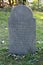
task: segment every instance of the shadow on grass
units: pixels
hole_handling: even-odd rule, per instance
[[[0,11],[9,12],[11,12],[12,7],[3,7],[5,8],[0,8]]]

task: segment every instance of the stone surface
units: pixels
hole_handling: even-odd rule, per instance
[[[24,5],[19,5],[15,7],[14,7],[11,12],[11,14],[9,18],[8,24],[9,30],[9,52],[13,54],[22,54],[20,55],[24,54],[28,54],[26,53],[30,52],[34,53],[36,50],[36,45],[35,47],[36,41],[36,26],[35,19],[33,17],[32,11],[27,7]]]

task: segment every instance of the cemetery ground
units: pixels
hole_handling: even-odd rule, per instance
[[[27,55],[23,56],[17,56],[15,55],[13,56],[8,53],[8,43],[9,45],[8,40],[8,18],[10,14],[10,12],[0,11],[0,65],[43,65],[43,12],[35,12],[37,11],[33,12],[34,16],[36,19],[36,45],[38,49],[38,51],[34,54],[28,53]]]

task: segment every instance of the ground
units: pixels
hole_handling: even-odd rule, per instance
[[[8,40],[8,34],[9,36],[8,31],[8,20],[10,13],[11,12],[5,11],[0,11],[0,65],[43,65],[43,12],[35,12],[37,11],[33,12],[34,16],[36,19],[36,46],[38,49],[38,51],[34,54],[29,53],[25,56],[14,56],[16,55],[13,56],[8,53],[8,43],[9,45]]]

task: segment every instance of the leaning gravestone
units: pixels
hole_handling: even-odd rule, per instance
[[[19,5],[15,7],[14,7],[11,12],[11,16],[10,14],[8,25],[9,27],[9,52],[13,54],[18,54],[22,55],[23,54],[27,54],[29,52],[34,53],[36,50],[35,43],[36,45],[36,26],[35,19],[33,17],[32,11],[27,7],[24,5]]]

